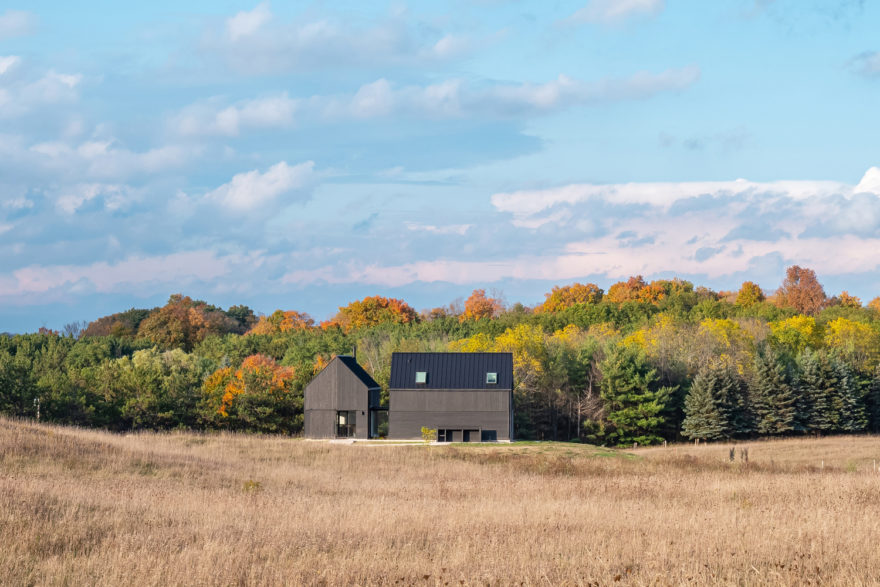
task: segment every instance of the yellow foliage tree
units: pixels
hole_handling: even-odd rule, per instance
[[[332,320],[320,323],[323,329],[338,327],[347,332],[353,329],[385,323],[407,323],[417,321],[419,316],[416,311],[402,300],[377,296],[373,296],[352,302],[346,306],[339,308],[339,312]]]
[[[823,344],[823,329],[812,316],[798,315],[784,320],[770,323],[771,335],[771,341],[790,350],[793,354],[798,354],[806,348],[819,349]]]
[[[880,333],[869,325],[840,317],[827,324],[825,334],[825,342],[829,347],[838,351],[855,364],[864,369],[872,369],[877,365],[880,358]]]
[[[757,303],[763,302],[766,299],[762,289],[755,283],[750,281],[746,281],[742,283],[740,290],[736,293],[735,304],[742,307],[749,307]]]

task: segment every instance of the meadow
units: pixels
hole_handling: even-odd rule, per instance
[[[135,585],[450,584],[600,585],[621,584],[856,585],[880,583],[880,436],[854,436],[739,443],[734,462],[729,462],[729,444],[678,445],[630,450],[561,443],[429,446],[340,445],[285,437],[226,434],[156,433],[118,434],[0,419],[0,576],[7,585]],[[742,461],[740,448],[749,448],[749,462]]]

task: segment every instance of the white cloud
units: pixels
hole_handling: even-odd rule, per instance
[[[31,13],[23,11],[12,10],[8,10],[0,15],[0,39],[10,38],[29,34],[32,30],[36,22],[36,17]]]
[[[832,195],[843,192],[852,194],[853,188],[837,182],[817,181],[782,181],[759,183],[741,179],[733,181],[662,183],[592,184],[575,184],[539,190],[528,190],[494,194],[491,199],[493,205],[497,210],[512,214],[515,224],[534,228],[554,219],[538,216],[543,212],[561,204],[570,205],[587,202],[593,199],[620,205],[631,204],[645,204],[662,208],[666,208],[679,201],[707,194],[725,196],[737,194],[772,193],[784,195],[795,200]]]
[[[850,64],[856,72],[866,77],[872,78],[880,76],[880,51],[869,51],[860,54],[853,58]]]
[[[298,101],[288,97],[287,92],[279,95],[246,100],[227,106],[217,105],[216,100],[189,106],[171,119],[170,124],[173,131],[184,136],[237,136],[243,131],[255,129],[288,128],[294,123],[294,116],[298,107]]]
[[[808,266],[825,276],[876,271],[880,266],[880,186],[873,183],[880,175],[872,168],[859,185],[820,181],[637,183],[598,186],[588,184],[497,194],[491,200],[497,211],[510,217],[511,224],[491,223],[497,229],[486,237],[501,244],[485,261],[444,258],[398,263],[352,263],[293,271],[283,277],[286,284],[355,283],[396,287],[418,282],[483,283],[504,280],[568,280],[601,275],[612,281],[638,274],[703,275],[715,279],[752,271],[766,259]],[[455,234],[444,227],[406,223],[407,229]],[[542,252],[534,253],[537,242]]]
[[[17,56],[0,56],[0,75],[4,75],[8,71],[14,67],[20,62],[20,58]]]
[[[236,41],[244,37],[250,36],[257,32],[261,27],[271,20],[272,16],[267,2],[263,2],[258,5],[251,11],[241,11],[234,16],[227,19],[226,26],[227,34],[230,40]]]
[[[871,167],[864,175],[860,182],[854,189],[855,193],[869,192],[868,193],[880,194],[880,168],[876,167]]]
[[[459,224],[439,226],[414,222],[407,222],[403,225],[410,231],[428,233],[441,235],[452,234],[465,235],[472,226],[471,224]]]
[[[310,161],[291,166],[283,161],[272,166],[264,174],[257,170],[236,174],[231,181],[206,194],[205,199],[217,201],[225,207],[237,211],[244,211],[254,209],[269,203],[285,193],[300,192],[299,197],[304,197],[305,191],[315,179],[314,162]]]
[[[384,78],[362,86],[353,97],[315,98],[310,99],[310,108],[318,108],[325,119],[358,118],[372,118],[398,114],[447,118],[470,116],[501,117],[542,114],[570,107],[605,102],[648,98],[659,93],[684,90],[700,78],[700,69],[692,66],[679,69],[671,69],[660,73],[640,72],[625,78],[610,78],[592,82],[584,82],[562,75],[556,79],[545,83],[496,84],[485,88],[472,87],[459,80],[449,80],[426,86],[408,86],[397,88]]]
[[[71,174],[80,174],[90,178],[109,179],[123,179],[139,175],[150,174],[181,167],[199,153],[198,149],[171,145],[158,147],[141,152],[135,152],[118,146],[115,139],[85,141],[77,145],[56,141],[36,144],[29,148],[30,153],[38,155],[34,163],[44,168]]]
[[[590,0],[585,6],[570,16],[567,21],[573,23],[590,23],[613,24],[638,16],[653,16],[659,14],[664,9],[664,0]]]
[[[129,187],[124,185],[102,184],[94,183],[73,186],[64,190],[55,203],[57,209],[69,215],[75,214],[82,206],[98,197],[104,198],[104,208],[109,211],[113,211],[123,208],[130,200],[135,192]]]
[[[450,34],[437,34],[425,27],[414,27],[408,20],[404,11],[392,14],[366,26],[356,26],[353,20],[318,19],[309,21],[283,22],[273,16],[266,2],[249,11],[243,11],[226,20],[223,33],[210,35],[204,43],[206,51],[223,56],[231,67],[243,73],[258,74],[302,70],[319,70],[331,67],[357,67],[374,68],[392,65],[416,65],[459,57],[471,51],[474,43],[466,37]]]

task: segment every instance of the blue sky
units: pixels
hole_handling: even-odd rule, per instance
[[[678,275],[720,290],[734,288],[747,278],[774,290],[789,264],[814,268],[830,295],[845,289],[867,300],[880,294],[880,46],[879,3],[855,0],[589,0],[538,2],[494,0],[402,3],[193,1],[136,3],[31,1],[0,7],[0,331],[27,331],[163,303],[171,293],[182,292],[218,305],[247,304],[259,312],[296,308],[322,320],[353,299],[378,294],[403,298],[418,309],[444,305],[478,287],[501,291],[509,302],[539,303],[552,285],[591,280],[603,287],[637,273],[651,279]]]

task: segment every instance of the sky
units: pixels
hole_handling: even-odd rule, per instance
[[[880,294],[880,3],[861,0],[598,0],[395,2],[250,2],[202,0],[144,2],[29,0],[0,3],[0,331],[21,332],[60,327],[135,307],[156,307],[178,292],[222,307],[245,303],[259,313],[294,309],[324,320],[349,302],[371,294],[402,298],[417,309],[441,307],[479,287],[525,305],[540,303],[553,285],[592,281],[603,288],[637,273],[648,279],[678,276],[717,290],[735,289],[746,279],[773,291],[793,263],[815,269],[829,296],[846,290],[866,301]]]

